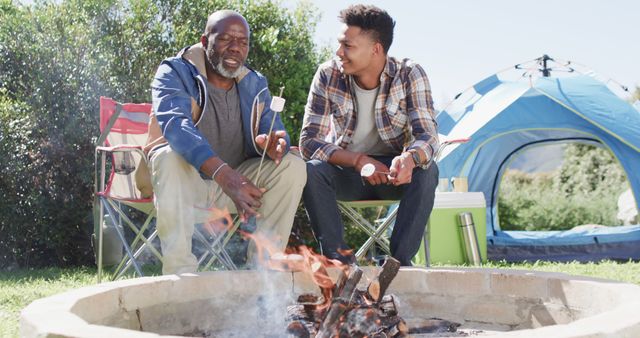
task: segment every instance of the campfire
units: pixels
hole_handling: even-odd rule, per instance
[[[430,319],[425,327],[410,329],[399,314],[398,308],[394,295],[385,295],[387,290],[400,268],[400,262],[390,256],[382,266],[378,274],[369,282],[367,287],[363,290],[357,288],[364,272],[356,265],[338,265],[340,270],[336,283],[332,282],[325,267],[319,261],[312,263],[310,267],[314,280],[319,287],[321,295],[309,294],[303,294],[298,297],[296,304],[287,307],[287,332],[289,336],[302,338],[311,337],[323,338],[334,337],[402,337],[417,333],[456,332],[459,324],[435,318]]]
[[[315,337],[319,338],[340,337],[402,337],[425,333],[431,334],[444,333],[448,336],[468,336],[465,332],[456,331],[460,324],[436,318],[430,318],[423,321],[421,326],[410,328],[400,315],[395,295],[385,293],[400,270],[400,262],[392,257],[387,257],[377,274],[368,282],[366,288],[358,289],[363,275],[363,270],[355,264],[348,265],[315,253],[312,249],[303,245],[296,248],[288,247],[286,253],[278,252],[273,245],[275,239],[240,229],[239,233],[246,240],[251,240],[256,246],[256,262],[259,267],[277,271],[295,271],[309,274],[319,289],[319,294],[305,293],[298,296],[296,304],[289,305],[286,310],[286,333],[291,337]],[[213,219],[224,219],[228,222],[210,222],[211,231],[230,223],[227,211],[216,214],[212,213]],[[327,268],[337,268],[338,274],[335,283],[329,275]],[[348,255],[352,252],[340,252],[344,255]]]
[[[350,337],[376,336],[382,334],[386,336],[403,336],[408,334],[408,329],[398,312],[392,295],[384,296],[385,291],[399,270],[400,265],[397,260],[391,258],[386,261],[377,277],[371,282],[366,290],[358,290],[356,287],[364,272],[355,265],[349,266],[345,269],[340,271],[339,277],[335,283],[320,285],[322,296],[318,296],[311,294],[303,294],[298,297],[298,304],[289,306],[287,312],[289,324],[286,331],[295,337],[332,337],[336,335]],[[313,271],[315,280],[319,275],[324,281],[328,276],[326,269],[316,266],[316,271]]]

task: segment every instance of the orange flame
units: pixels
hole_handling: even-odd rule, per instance
[[[335,259],[330,259],[323,255],[315,253],[312,249],[306,246],[300,246],[296,248],[289,247],[283,252],[274,244],[279,242],[277,238],[270,238],[261,232],[251,233],[239,230],[239,233],[246,239],[250,239],[255,247],[254,258],[256,263],[268,269],[278,271],[295,271],[305,273],[311,276],[312,280],[322,291],[324,302],[319,308],[329,307],[335,282],[329,276],[327,269],[333,267],[340,268],[343,272],[348,274],[349,266]],[[207,222],[203,226],[211,233],[219,234],[232,230],[234,222],[227,208],[221,209],[212,208],[208,210],[209,216]],[[346,256],[352,254],[352,250],[339,250],[340,254]]]
[[[196,208],[196,209],[208,211],[209,215],[206,222],[203,225],[206,230],[211,234],[218,234],[223,233],[229,231],[233,227],[234,223],[230,213],[226,207],[222,209],[213,208],[209,209]]]

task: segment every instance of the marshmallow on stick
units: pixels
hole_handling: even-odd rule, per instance
[[[255,184],[259,186],[260,175],[263,164],[264,159],[271,140],[271,134],[273,130],[274,125],[277,114],[283,111],[286,100],[282,97],[284,86],[280,88],[280,92],[279,96],[273,96],[271,101],[270,108],[273,112],[273,114],[266,142],[265,147],[264,147],[256,177]]]
[[[370,163],[366,163],[361,169],[360,173],[362,177],[369,177],[373,175],[375,172],[389,175],[391,173],[389,172],[376,171],[375,168],[374,164]]]

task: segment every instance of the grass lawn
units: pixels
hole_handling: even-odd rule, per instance
[[[19,318],[20,310],[25,307],[34,300],[45,297],[72,289],[96,283],[96,270],[91,268],[78,268],[70,269],[48,268],[49,269],[27,270],[21,270],[8,272],[4,271],[0,272],[0,337],[19,337]]]
[[[0,272],[0,337],[18,337],[19,318],[20,310],[35,300],[72,289],[96,283],[96,270],[92,268],[78,268],[68,269],[50,268],[35,270],[21,270],[9,272]],[[540,262],[528,264],[511,264],[500,262],[490,262],[484,267],[496,268],[560,272],[569,274],[619,280],[640,285],[640,263],[633,262],[623,263],[606,261],[598,263],[556,263]]]

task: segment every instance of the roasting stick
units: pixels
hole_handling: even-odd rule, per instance
[[[284,86],[281,86],[279,96],[274,96],[271,101],[270,108],[273,112],[273,114],[269,130],[267,137],[266,144],[263,150],[256,177],[255,182],[256,186],[260,187],[260,177],[263,164],[271,139],[271,134],[273,130],[274,125],[277,114],[283,111],[284,105],[286,101],[282,96],[284,90]]]

